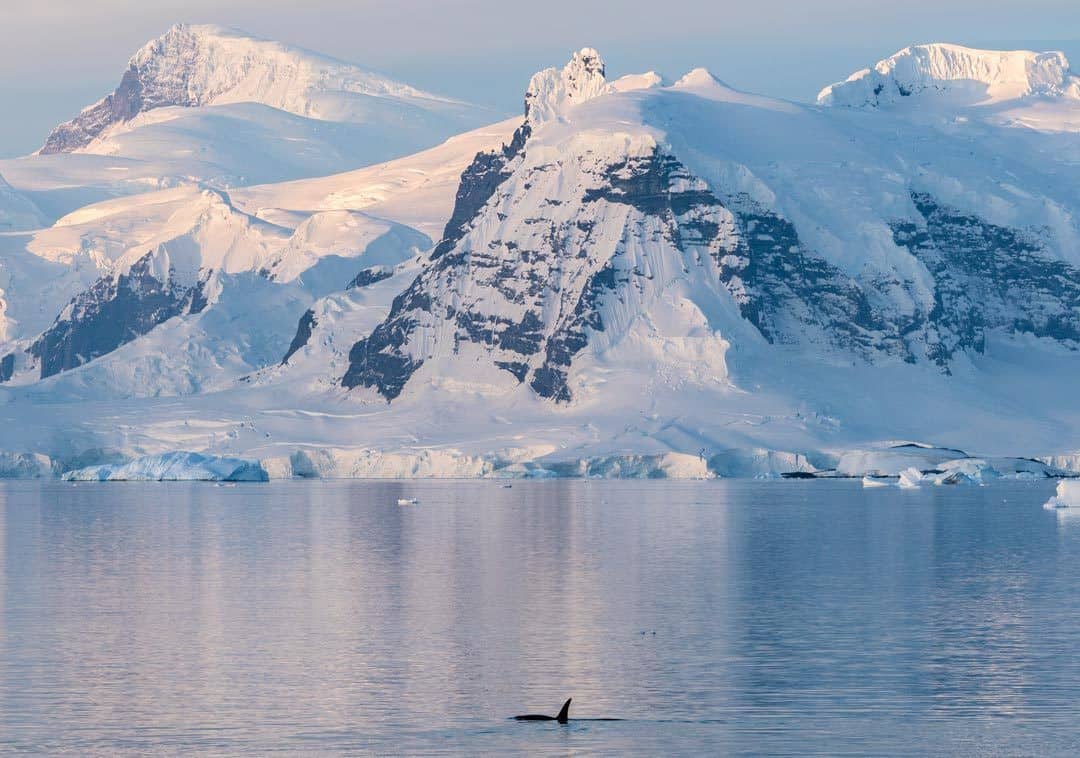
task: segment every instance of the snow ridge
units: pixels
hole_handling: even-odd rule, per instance
[[[988,103],[1033,96],[1040,97],[1080,99],[1080,78],[1070,70],[1069,62],[1062,52],[1000,51],[974,49],[952,44],[938,43],[908,47],[877,63],[873,69],[864,69],[853,74],[844,82],[833,84],[823,89],[818,96],[819,105],[871,108],[894,104],[921,93],[951,93],[955,96],[968,98],[974,103]]]

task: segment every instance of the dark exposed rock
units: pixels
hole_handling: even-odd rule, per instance
[[[175,285],[170,271],[169,283],[162,283],[154,276],[152,268],[152,253],[148,253],[132,265],[126,273],[102,278],[88,290],[74,298],[65,311],[31,346],[28,352],[39,360],[42,379],[76,367],[108,353],[142,335],[170,318],[187,313],[199,313],[207,303],[202,290],[205,280],[189,287]]]
[[[421,274],[404,293],[395,298],[388,318],[366,338],[356,342],[350,352],[350,365],[342,379],[343,386],[347,388],[362,386],[374,388],[390,401],[396,398],[412,375],[423,363],[404,354],[401,349],[415,329],[417,320],[408,314],[414,311],[431,312],[431,297],[425,285],[425,274]],[[444,230],[443,237],[430,255],[433,262],[426,273],[427,278],[435,278],[445,271],[451,271],[465,260],[461,254],[450,254],[471,227],[476,217],[501,184],[509,177],[508,164],[523,152],[531,130],[526,123],[516,130],[512,140],[498,151],[479,153],[462,175],[456,196],[454,210]],[[478,337],[484,332],[484,325],[464,314],[457,323]],[[459,315],[450,311],[444,315],[449,320]],[[511,325],[503,324],[501,333],[506,334]],[[494,335],[494,324],[486,332]]]
[[[415,360],[401,351],[418,324],[410,312],[417,311],[431,312],[431,297],[423,288],[423,275],[417,277],[408,288],[394,299],[388,318],[377,326],[370,335],[354,344],[349,353],[349,366],[342,380],[342,385],[349,389],[360,386],[373,387],[389,401],[398,396],[411,376],[422,364],[422,360]],[[445,265],[446,258],[438,265]]]
[[[387,327],[381,324],[371,336],[356,343],[350,351],[349,357],[350,365],[342,380],[343,386],[350,389],[359,386],[375,387],[389,402],[398,397],[409,379],[424,361],[415,360],[394,349],[403,343],[399,336],[401,331],[412,331],[400,323]]]
[[[592,276],[583,291],[575,307],[572,317],[553,334],[546,344],[545,361],[534,373],[530,386],[542,397],[565,403],[571,399],[568,383],[568,370],[574,356],[587,346],[589,330],[597,332],[604,331],[604,324],[600,315],[599,300],[604,293],[615,289],[626,280],[620,278],[610,263]]]
[[[15,354],[11,353],[4,356],[0,361],[0,384],[10,380],[14,374],[15,366]]]
[[[346,287],[347,290],[361,288],[377,283],[393,276],[393,271],[377,266],[363,269],[356,276]]]
[[[656,242],[681,253],[686,276],[718,276],[743,316],[770,343],[821,347],[864,359],[932,360],[944,368],[957,350],[983,350],[986,329],[1002,328],[1080,345],[1080,271],[1049,259],[1034,236],[1000,227],[942,208],[927,196],[912,195],[921,219],[898,221],[893,226],[895,239],[926,265],[934,279],[936,301],[931,310],[919,304],[917,282],[873,272],[853,278],[805,246],[792,222],[741,194],[722,200],[675,158],[658,150],[608,166],[582,165],[587,180],[579,198],[539,204],[562,212],[521,218],[513,239],[490,238],[475,250],[464,242],[478,215],[509,175],[513,152],[509,146],[500,153],[483,154],[463,176],[457,207],[435,260],[395,302],[388,319],[352,349],[345,386],[371,386],[392,401],[425,359],[409,341],[422,323],[428,334],[441,319],[449,323],[454,354],[467,343],[491,352],[495,367],[508,371],[542,397],[563,403],[572,399],[569,378],[573,361],[607,326],[603,320],[608,304],[625,304],[655,275],[624,255],[636,244]],[[606,261],[594,261],[597,202],[632,207],[621,240]],[[534,178],[559,166],[531,166],[516,187],[538,186]],[[914,309],[896,311],[893,293],[913,293]],[[582,217],[565,217],[565,206],[579,202]]]
[[[730,209],[673,157],[657,151],[648,157],[630,160],[612,167],[610,185],[586,193],[586,201],[604,200],[628,204],[645,214],[669,219],[669,237],[684,252],[692,247],[711,249],[721,271],[721,280],[733,295],[744,317],[756,327],[769,342],[795,343],[803,340],[809,332],[821,332],[836,347],[852,348],[866,356],[880,350],[905,357],[907,352],[897,330],[876,313],[858,283],[804,248],[792,223],[741,196]],[[738,232],[728,236],[717,221],[716,209],[727,209],[733,213]]]
[[[926,321],[933,331],[927,356],[944,367],[957,352],[967,350],[984,352],[987,331],[997,329],[1052,339],[1075,349],[1080,343],[1080,269],[1048,257],[1036,236],[1028,232],[995,225],[943,205],[926,193],[911,193],[922,222],[898,221],[892,224],[894,240],[920,260],[934,277],[934,306]]]
[[[498,368],[505,370],[515,376],[519,383],[523,383],[527,375],[529,368],[528,364],[523,362],[496,361],[495,364]]]
[[[873,358],[876,353],[908,359],[909,351],[901,335],[901,326],[887,320],[875,311],[862,287],[854,280],[803,247],[794,225],[767,209],[739,204],[734,209],[741,233],[733,259],[729,257],[723,273],[725,283],[733,293],[744,317],[756,327],[770,343],[803,343],[811,332],[820,331],[834,347],[851,350],[865,358]]]
[[[388,319],[354,347],[344,386],[372,386],[389,399],[396,397],[423,359],[410,355],[407,343],[419,323],[430,323],[434,314],[433,293],[456,291],[459,282],[499,295],[508,307],[499,313],[524,312],[514,319],[477,310],[454,298],[441,305],[438,317],[452,322],[455,353],[464,342],[521,356],[521,361],[501,357],[495,365],[520,377],[539,395],[562,403],[571,399],[568,378],[572,361],[589,343],[590,335],[606,331],[601,314],[604,297],[615,296],[633,279],[648,280],[651,275],[639,270],[623,270],[616,256],[588,274],[584,281],[565,280],[565,261],[590,259],[593,211],[559,225],[543,216],[522,220],[526,227],[537,228],[525,237],[537,241],[527,246],[519,240],[491,239],[483,250],[465,249],[459,244],[474,222],[464,211],[478,213],[508,175],[506,165],[514,154],[509,146],[500,153],[482,155],[463,176],[455,218],[449,224],[435,261],[395,302]],[[580,201],[584,209],[600,201],[631,206],[643,217],[660,219],[658,235],[700,266],[711,255],[724,285],[732,294],[743,314],[769,341],[795,343],[812,334],[818,339],[869,355],[881,349],[907,357],[905,345],[896,328],[883,321],[855,281],[804,249],[793,226],[776,214],[745,201],[732,211],[674,157],[658,151],[599,168],[597,185],[583,189]],[[551,297],[562,301],[554,321],[546,324],[539,314]],[[538,166],[532,172],[558,170],[556,166]]]
[[[524,124],[516,130],[510,143],[503,145],[502,150],[478,153],[468,168],[463,172],[456,195],[454,209],[444,231],[442,238],[432,253],[432,259],[437,259],[453,249],[468,231],[477,215],[502,183],[509,177],[508,164],[523,151],[531,130],[528,124]]]
[[[48,137],[40,152],[45,155],[71,151],[84,147],[111,125],[128,121],[144,109],[143,88],[139,72],[133,64],[124,74],[118,87],[113,93],[85,111],[72,121],[59,125]]]
[[[87,145],[112,125],[130,120],[140,113],[161,107],[174,106],[192,107],[202,104],[197,92],[190,82],[193,72],[190,66],[177,65],[177,61],[187,60],[194,57],[198,41],[190,27],[178,25],[153,43],[147,54],[133,59],[114,92],[81,113],[73,120],[59,126],[50,134],[40,152],[46,154],[69,152]]]
[[[315,317],[314,311],[309,309],[301,317],[299,321],[297,331],[286,353],[281,362],[281,365],[285,365],[294,354],[308,344],[314,329],[317,325],[317,321]]]

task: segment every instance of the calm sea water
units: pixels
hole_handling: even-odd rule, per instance
[[[556,482],[462,482],[440,483],[304,482],[224,488],[208,484],[112,484],[10,483],[0,485],[0,750],[32,752],[514,754],[1077,754],[1080,744],[1080,524],[1041,509],[1053,483],[901,490],[862,490],[857,482]],[[558,724],[510,722],[514,713],[554,711],[573,695],[572,716],[625,719]],[[417,497],[418,505],[398,506],[398,497]]]

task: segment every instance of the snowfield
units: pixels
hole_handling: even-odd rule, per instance
[[[178,28],[137,55],[123,85],[159,96],[160,106],[120,115],[104,100],[49,138],[66,151],[1,164],[0,206],[20,221],[0,233],[0,429],[0,474],[102,480],[125,478],[312,477],[866,477],[865,485],[983,484],[998,478],[1055,477],[1080,469],[1080,405],[1073,387],[1080,363],[1080,92],[1064,55],[931,45],[909,48],[823,91],[816,106],[740,93],[701,68],[669,84],[653,72],[610,80],[600,53],[588,47],[528,82],[524,116],[466,132],[404,157],[333,174],[327,145],[310,144],[278,164],[242,129],[236,145],[221,139],[239,120],[286,135],[293,120],[358,119],[358,108],[414,107],[445,116],[461,106],[361,74],[346,65],[213,29]],[[220,175],[154,173],[197,145]],[[159,75],[172,65],[186,73],[188,102]],[[292,165],[285,182],[259,166]],[[108,177],[131,169],[119,188]]]

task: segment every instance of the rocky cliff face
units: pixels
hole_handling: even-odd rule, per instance
[[[919,214],[915,219],[893,222],[895,241],[909,250],[933,274],[935,298],[932,310],[924,316],[929,358],[944,367],[961,350],[984,351],[988,331],[999,330],[1049,339],[1075,350],[1080,344],[1080,269],[1049,257],[1034,232],[1000,226],[946,206],[928,194],[912,192],[912,201]]]
[[[39,153],[46,154],[69,152],[85,146],[112,125],[130,120],[144,111],[167,106],[191,107],[205,104],[213,94],[204,87],[205,79],[199,77],[199,58],[205,55],[205,37],[195,28],[179,24],[139,51],[130,61],[116,90],[97,103],[87,108],[76,118],[59,126],[50,134]]]
[[[592,136],[532,150],[531,134],[546,123],[571,117],[572,108],[604,93],[603,63],[593,50],[585,49],[560,72],[551,69],[534,77],[526,97],[526,120],[513,142],[498,153],[480,154],[463,176],[454,216],[435,251],[433,264],[396,300],[386,321],[353,347],[343,385],[370,387],[392,401],[427,360],[452,361],[469,347],[481,351],[480,363],[503,370],[544,398],[566,403],[573,397],[568,375],[575,357],[592,342],[612,343],[626,333],[629,322],[670,306],[664,295],[679,285],[699,289],[710,310],[737,310],[768,340],[850,343],[865,353],[888,341],[902,344],[889,324],[879,323],[856,283],[802,249],[793,227],[770,211],[747,206],[735,214],[699,179],[649,137]]]
[[[177,283],[175,276],[160,277],[156,270],[153,253],[147,253],[123,273],[102,278],[90,289],[76,297],[53,325],[35,340],[27,352],[40,363],[40,377],[45,378],[76,367],[110,352],[176,316],[201,312],[207,303],[203,292],[204,282],[188,286]]]

